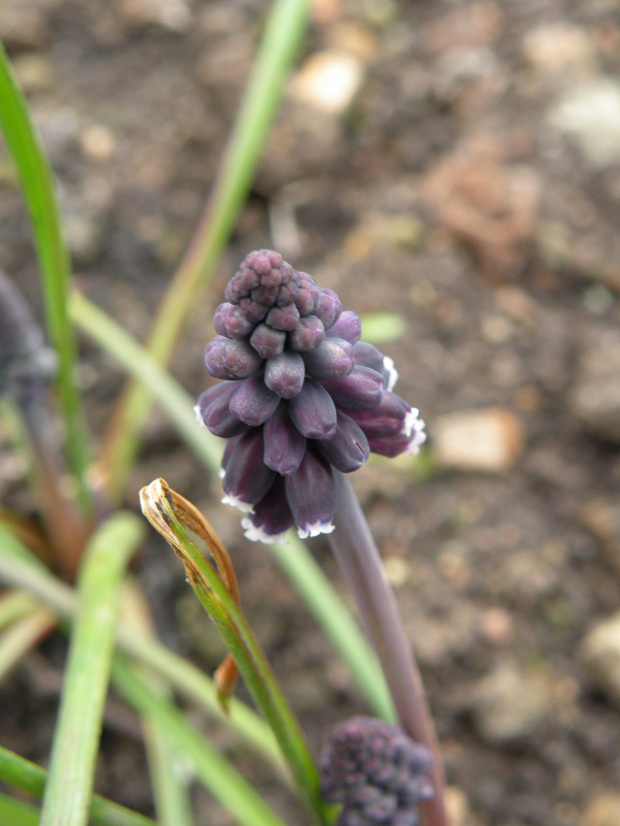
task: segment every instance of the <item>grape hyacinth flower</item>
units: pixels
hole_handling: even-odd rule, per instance
[[[392,391],[397,375],[392,362],[371,344],[361,341],[361,321],[355,313],[343,310],[338,296],[332,290],[319,288],[311,275],[296,271],[275,251],[261,250],[249,254],[225,288],[226,301],[217,308],[214,321],[217,337],[206,346],[205,361],[209,374],[225,381],[203,392],[196,407],[197,416],[211,432],[228,440],[221,467],[226,502],[248,513],[242,522],[249,539],[276,543],[293,524],[302,538],[332,532],[335,507],[334,472],[348,473],[362,467],[371,452],[389,456],[416,452],[425,439],[424,426],[416,411]]]
[[[322,754],[320,764],[322,794],[327,802],[344,804],[336,826],[415,826],[419,823],[418,804],[433,797],[433,789],[427,775],[432,759],[428,750],[408,737],[401,728],[370,717],[358,716],[334,726]]]

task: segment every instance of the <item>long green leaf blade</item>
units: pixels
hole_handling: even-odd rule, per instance
[[[192,664],[155,640],[142,637],[124,623],[119,623],[117,630],[117,640],[119,647],[127,654],[155,670],[187,698],[194,701],[209,714],[228,724],[244,738],[262,757],[267,759],[288,779],[284,768],[282,756],[271,731],[263,720],[241,701],[231,697],[229,717],[224,716],[218,703],[213,682]],[[67,621],[77,617],[77,602],[73,590],[56,577],[0,522],[0,579],[6,583],[27,590]]]
[[[40,266],[48,333],[50,340],[58,355],[57,389],[66,428],[67,452],[70,466],[77,482],[80,501],[85,512],[89,512],[91,504],[85,477],[88,461],[86,432],[80,396],[75,383],[77,348],[74,332],[68,316],[67,304],[70,276],[69,256],[62,233],[60,215],[51,170],[40,140],[30,117],[27,104],[14,75],[4,48],[0,42],[0,126],[10,153],[16,165],[29,214]]]
[[[243,826],[286,826],[258,794],[188,721],[170,702],[150,689],[134,670],[119,658],[115,664],[113,674],[114,686],[141,715],[158,719],[168,738],[182,754],[189,758],[200,781]]]
[[[50,767],[42,808],[41,826],[86,826],[92,792],[95,764],[114,645],[116,618],[122,581],[128,562],[144,533],[134,514],[118,513],[103,524],[88,544],[78,583],[78,614],[72,635],[57,727],[52,748]]]
[[[44,769],[9,750],[0,746],[0,780],[16,789],[20,790],[40,799],[43,795],[47,774]],[[147,817],[97,795],[93,795],[90,804],[90,819],[95,826],[155,826],[155,822]],[[0,823],[13,823],[10,820],[6,821],[0,819]],[[39,814],[37,810],[37,825],[39,822]]]

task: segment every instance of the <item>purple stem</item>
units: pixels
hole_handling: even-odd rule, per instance
[[[386,578],[379,553],[362,510],[347,475],[333,469],[336,493],[336,511],[338,518],[336,528],[329,536],[330,545],[358,607],[359,614],[367,635],[378,656],[402,727],[412,739],[426,746],[434,756],[430,776],[435,792],[433,799],[421,805],[421,813],[424,826],[448,826],[444,800],[444,775],[435,731],[420,674],[402,624],[393,592]]]

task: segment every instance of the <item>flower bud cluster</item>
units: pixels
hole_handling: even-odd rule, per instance
[[[277,252],[262,250],[249,254],[225,289],[226,302],[217,307],[213,324],[218,335],[206,346],[205,361],[209,374],[225,382],[203,392],[196,407],[198,419],[213,433],[228,440],[222,463],[224,501],[248,513],[242,523],[249,539],[274,542],[295,523],[301,538],[333,531],[334,497],[333,468],[347,474],[365,463],[371,451],[388,456],[416,452],[425,439],[424,424],[414,409],[392,391],[397,375],[392,362],[371,344],[361,341],[361,321],[355,313],[345,310],[334,291],[319,288],[311,275],[295,271]]]
[[[433,797],[433,788],[427,776],[432,757],[427,749],[409,738],[400,728],[369,717],[358,716],[337,725],[331,732],[320,763],[322,793],[327,802],[344,804],[336,826],[415,826],[419,823],[418,804]]]

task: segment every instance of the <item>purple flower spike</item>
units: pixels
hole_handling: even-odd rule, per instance
[[[208,371],[212,377],[228,380],[246,378],[257,370],[262,363],[262,359],[252,347],[247,340],[239,340],[226,338],[222,336],[218,336],[207,345],[205,352],[205,363]]]
[[[329,329],[327,333],[328,337],[336,337],[344,339],[353,345],[357,343],[361,337],[361,319],[357,314],[351,311],[344,311],[333,325]]]
[[[286,405],[282,403],[277,411],[270,418],[265,425],[263,433],[264,445],[264,463],[283,477],[296,472],[303,458],[306,448],[306,439],[298,430],[290,419]]]
[[[328,289],[321,289],[318,293],[318,298],[314,313],[322,322],[326,330],[330,328],[336,321],[342,312],[342,304],[336,293]]]
[[[291,399],[301,391],[305,377],[305,366],[302,358],[298,353],[285,352],[267,361],[265,369],[265,381],[266,385],[284,399]]]
[[[290,347],[293,351],[308,351],[317,347],[323,341],[325,334],[325,329],[322,322],[315,315],[310,315],[301,319],[297,327],[289,334],[288,343]]]
[[[303,357],[307,374],[320,381],[341,378],[349,374],[354,367],[353,350],[352,345],[343,339],[335,338],[326,338],[317,348],[303,353]]]
[[[267,359],[279,355],[283,350],[286,339],[286,335],[283,331],[275,330],[264,323],[257,325],[250,337],[250,343],[262,359]]]
[[[274,412],[280,401],[279,396],[267,387],[264,382],[262,373],[257,373],[241,382],[231,398],[230,403],[230,411],[235,417],[249,426],[256,427],[264,423]]]
[[[433,797],[433,788],[427,776],[431,763],[431,756],[427,749],[409,738],[402,729],[372,718],[359,716],[339,724],[331,731],[328,742],[322,754],[320,764],[322,793],[329,803],[340,803],[344,806],[336,826],[417,826],[419,819],[417,811],[419,804]]]
[[[360,341],[361,323],[356,313],[344,311],[336,293],[319,287],[309,274],[296,272],[277,252],[261,250],[248,255],[225,289],[226,302],[218,306],[214,322],[218,335],[206,348],[205,361],[212,376],[226,380],[224,388],[212,388],[201,395],[196,412],[213,433],[229,439],[221,465],[227,501],[253,513],[244,523],[248,537],[268,541],[295,521],[302,536],[330,531],[334,504],[334,470],[348,474],[365,463],[371,450],[386,455],[416,452],[425,438],[424,425],[407,403],[390,392],[396,377],[392,362],[373,345]]]
[[[246,537],[252,541],[260,541],[266,544],[271,544],[282,541],[286,532],[294,523],[294,517],[287,502],[285,490],[285,483],[283,477],[278,477],[266,495],[256,506],[253,513],[248,517],[243,518],[241,523]]]
[[[329,463],[311,450],[307,449],[298,471],[284,480],[287,500],[294,517],[300,538],[314,537],[322,533],[331,533],[334,528],[332,521],[335,511],[335,495],[332,471]]]
[[[323,386],[329,393],[337,406],[347,409],[355,410],[374,409],[380,402],[385,388],[381,374],[372,369],[364,367],[355,367],[349,375],[337,380],[323,382]]]
[[[252,428],[240,436],[236,437],[236,443],[230,455],[227,459],[223,481],[223,486],[226,496],[222,499],[223,503],[233,505],[243,511],[251,512],[253,508],[266,494],[276,478],[276,473],[265,465],[263,461],[263,445],[262,430],[258,428]]]
[[[238,435],[247,430],[247,426],[230,412],[229,406],[231,398],[237,391],[240,385],[236,382],[231,382],[227,384],[213,386],[201,394],[195,409],[198,419],[215,435],[225,438],[229,438]]]
[[[217,333],[222,336],[233,339],[242,339],[251,334],[254,325],[246,316],[243,311],[239,306],[228,303],[223,303],[217,307],[214,317],[214,326]]]
[[[367,461],[370,449],[367,437],[357,423],[351,418],[338,410],[338,423],[335,435],[329,439],[317,441],[316,448],[325,459],[338,470],[344,473],[348,473],[358,469]]]
[[[301,392],[289,402],[289,414],[294,424],[303,435],[310,439],[323,439],[332,437],[336,433],[337,423],[337,412],[333,399],[323,386],[307,377]]]

